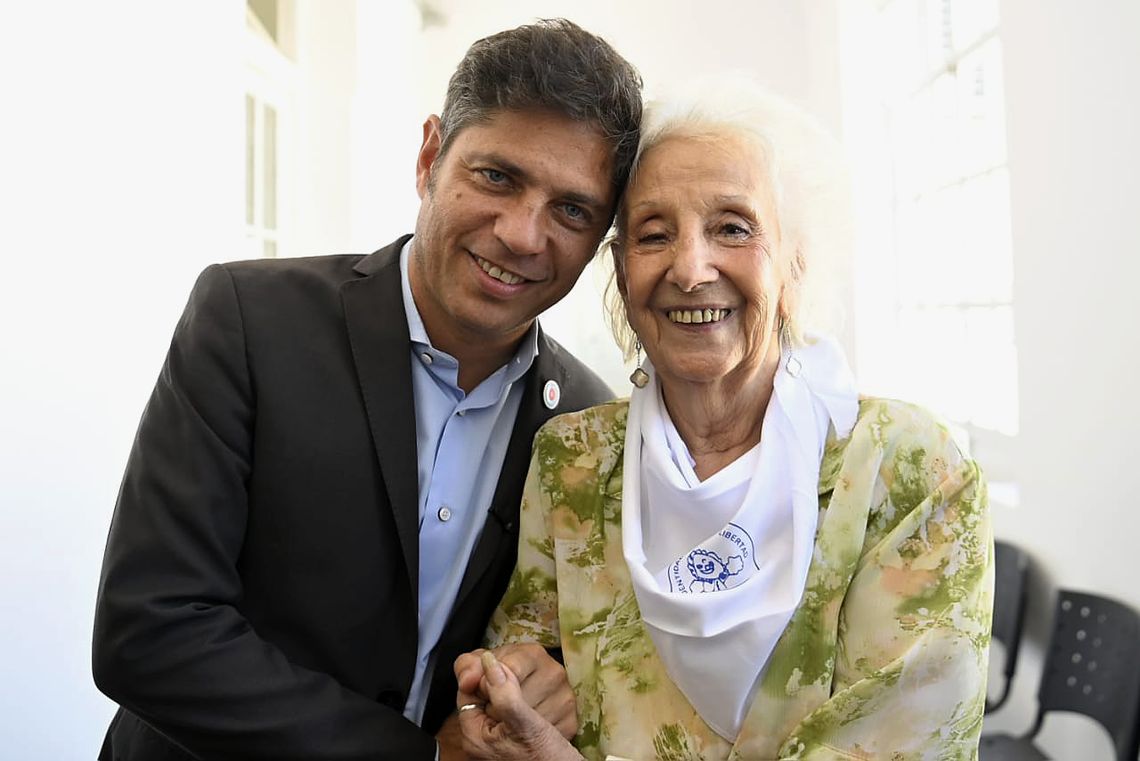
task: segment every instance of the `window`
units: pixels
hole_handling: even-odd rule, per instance
[[[890,0],[866,5],[860,17],[848,18],[845,59],[854,62],[852,75],[844,80],[846,111],[853,113],[856,126],[847,131],[848,151],[863,158],[855,162],[856,194],[878,194],[878,207],[868,204],[870,223],[862,229],[856,268],[866,264],[873,275],[856,287],[857,361],[862,384],[872,392],[917,401],[961,424],[973,440],[1016,436],[1018,425],[1017,366],[1013,310],[1013,277],[1005,141],[1004,100],[997,0]]]
[[[246,94],[246,220],[247,239],[252,243],[254,256],[276,257],[278,244],[277,215],[277,114],[274,107],[260,100],[252,94]]]
[[[250,258],[279,256],[284,232],[280,229],[282,192],[282,133],[287,132],[293,92],[294,66],[290,59],[292,4],[280,0],[247,0],[247,90],[245,98],[245,221],[247,254]]]

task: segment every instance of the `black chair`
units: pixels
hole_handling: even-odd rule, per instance
[[[1000,735],[983,736],[979,748],[982,761],[1014,761],[1049,758],[1032,742],[1042,725],[1045,714],[1050,711],[1069,711],[1089,716],[1101,724],[1111,735],[1117,761],[1135,761],[1140,750],[1140,616],[1131,607],[1100,596],[1059,589],[1053,633],[1038,694],[1038,712],[1032,729],[1023,737]]]
[[[996,710],[1007,700],[1016,666],[1022,632],[1027,595],[1028,559],[1026,553],[1014,545],[1000,541],[995,541],[995,577],[994,606],[992,622],[992,638],[1003,644],[1005,657],[1003,668],[1004,681],[1000,695],[992,702],[987,698],[985,708],[986,713]]]

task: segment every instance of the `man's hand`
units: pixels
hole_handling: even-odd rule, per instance
[[[564,667],[551,657],[543,647],[535,643],[515,643],[496,648],[493,652],[499,662],[507,666],[520,682],[523,701],[557,729],[562,736],[569,740],[573,738],[578,728],[574,695],[569,684]],[[472,695],[479,694],[481,681],[485,675],[481,659],[482,649],[459,656],[454,665],[459,692]],[[497,706],[487,705],[487,714],[498,722],[505,718],[497,714]]]
[[[463,739],[459,721],[458,714],[451,714],[440,728],[436,736],[439,747],[439,754],[438,761],[468,761],[468,757],[462,748]]]

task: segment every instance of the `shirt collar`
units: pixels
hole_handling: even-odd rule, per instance
[[[415,304],[410,285],[409,266],[413,236],[402,247],[399,259],[404,312],[414,352],[421,363],[428,364],[423,359],[424,351],[438,359],[443,359],[457,368],[458,362],[447,353],[437,349],[432,345],[421,317]],[[500,369],[504,386],[514,383],[529,370],[538,354],[538,322],[536,319],[520,342],[513,357]],[[498,370],[491,378],[500,374]],[[428,367],[434,373],[436,368]]]

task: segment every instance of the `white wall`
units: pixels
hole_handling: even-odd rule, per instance
[[[113,3],[0,4],[0,70],[4,71],[4,119],[0,121],[0,257],[0,348],[0,544],[0,728],[5,757],[48,760],[95,757],[114,706],[97,692],[90,675],[90,642],[95,594],[105,537],[133,434],[194,278],[208,263],[244,257],[244,161],[246,13],[242,0],[174,5],[144,0],[117,0]],[[298,194],[282,200],[281,216],[297,254],[347,251],[351,237],[352,117],[356,55],[355,3],[333,5],[301,3],[296,55],[306,76],[296,81],[295,101],[302,119],[279,127],[289,152],[281,171],[294,173]],[[406,183],[413,188],[410,158]]]
[[[295,167],[291,196],[282,215],[296,226],[284,254],[295,256],[348,252],[351,227],[351,187],[349,180],[353,151],[351,109],[356,86],[356,2],[324,3],[301,2],[296,4],[296,140],[289,148],[287,162]]]
[[[0,130],[0,257],[0,343],[3,353],[0,400],[0,584],[4,617],[0,630],[0,727],[5,757],[27,759],[93,758],[113,707],[97,693],[91,679],[89,647],[95,591],[108,522],[135,427],[196,271],[241,241],[243,113],[240,34],[244,29],[244,7],[238,4],[205,3],[176,16],[159,4],[140,0],[129,3],[0,4],[0,68],[4,73],[4,116]]]
[[[420,106],[419,95],[422,89],[416,71],[425,42],[420,33],[420,17],[411,2],[376,3],[364,0],[357,4],[355,39],[356,56],[355,89],[352,102],[351,203],[351,237],[348,250],[370,252],[412,230],[419,206],[415,185],[415,163],[422,136],[421,128],[427,114]]]
[[[1140,609],[1139,505],[1129,479],[1135,472],[1140,411],[1135,402],[1140,350],[1134,331],[1140,320],[1136,289],[1140,279],[1140,229],[1135,222],[1140,200],[1140,8],[1134,0],[1101,0],[1095,3],[1002,1],[1001,32],[1005,54],[1008,144],[1015,265],[1016,332],[1019,355],[1020,431],[1015,465],[1021,486],[1021,508],[994,510],[996,534],[1020,544],[1032,554],[1040,580],[1030,604],[1044,620],[1050,617],[1054,585],[1111,595]],[[1047,619],[1032,627],[1009,707],[992,717],[988,726],[1022,731],[1031,724],[1048,626]],[[1059,716],[1048,721],[1042,740],[1055,758],[1094,758],[1108,743],[1083,720]]]

